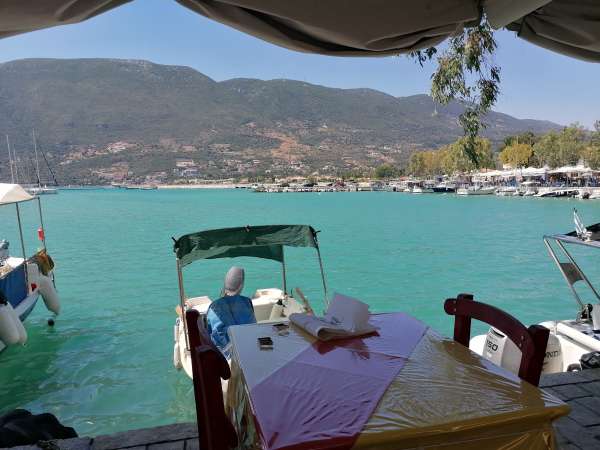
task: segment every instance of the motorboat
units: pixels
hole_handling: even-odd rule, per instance
[[[404,182],[404,188],[401,192],[408,193],[413,193],[413,192],[415,188],[420,186],[422,182],[423,181],[417,180],[413,180],[409,179]]]
[[[592,187],[583,187],[578,190],[578,192],[575,196],[576,198],[581,199],[596,199],[600,198],[600,191],[598,188]]]
[[[534,195],[536,197],[545,198],[568,197],[575,197],[578,193],[578,188],[562,187],[558,187],[560,188],[555,188],[539,189],[539,192]]]
[[[538,192],[540,184],[539,182],[535,181],[526,181],[522,183],[521,183],[523,194],[522,192],[522,196],[526,197],[531,196],[535,196]]]
[[[588,199],[592,200],[596,199],[600,199],[600,189],[593,189],[590,193]]]
[[[434,192],[433,188],[422,186],[416,186],[412,189],[412,193],[414,194],[433,193],[435,193]]]
[[[188,297],[184,288],[183,269],[195,262],[208,259],[250,257],[270,260],[281,264],[282,282],[281,288],[271,287],[256,290],[251,300],[257,322],[287,322],[290,314],[301,312],[313,312],[310,303],[299,288],[295,289],[296,299],[288,289],[284,253],[286,247],[302,247],[313,248],[317,253],[323,288],[325,305],[327,305],[327,288],[316,231],[310,225],[262,225],[208,230],[187,234],[175,240],[174,247],[176,258],[180,302],[176,309],[177,315],[174,327],[174,366],[178,369],[182,369],[189,377],[193,378],[185,316],[185,312],[191,309],[198,311],[201,321],[206,325],[206,318],[212,299],[207,295]]]
[[[456,186],[453,182],[444,181],[432,187],[433,192],[436,193],[452,193],[456,192]]]
[[[495,191],[496,196],[517,196],[519,195],[518,190],[515,186],[502,186]]]
[[[14,206],[17,220],[21,255],[17,256],[11,254],[10,243],[4,239],[0,241],[0,351],[12,345],[25,344],[27,340],[27,333],[23,323],[36,305],[39,297],[41,296],[47,308],[55,317],[60,311],[60,301],[55,288],[54,271],[54,262],[47,252],[46,247],[46,242],[40,198],[32,196],[21,185],[0,183],[0,207],[7,207]],[[30,257],[27,257],[21,215],[21,204],[36,199],[38,207],[40,226],[37,231],[42,247]],[[54,322],[54,317],[47,321],[51,326]]]
[[[434,193],[433,184],[429,182],[421,182],[413,186],[412,192],[413,194]]]
[[[457,189],[456,193],[459,195],[491,195],[495,193],[495,188],[490,186],[480,185],[476,184],[478,185],[474,185]]]
[[[542,374],[581,370],[583,356],[600,350],[600,294],[575,260],[571,250],[572,246],[593,249],[600,249],[600,223],[584,227],[576,211],[573,211],[575,230],[565,234],[547,235],[543,237],[545,246],[568,286],[576,302],[577,310],[574,319],[562,320],[550,320],[539,323],[550,330]],[[470,342],[470,349],[517,374],[521,357],[521,352],[516,345],[498,330],[492,327],[487,334],[473,337]],[[580,293],[580,285],[587,287],[586,291],[594,297],[595,304],[586,304]]]
[[[153,184],[129,184],[124,186],[125,189],[130,190],[154,190],[158,189],[158,186]]]

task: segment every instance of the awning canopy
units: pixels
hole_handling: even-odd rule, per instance
[[[202,231],[185,235],[175,241],[174,250],[182,267],[200,259],[208,259],[229,258],[247,256],[268,259],[283,262],[283,246],[318,248],[316,232],[310,225],[265,225],[263,226],[252,226],[218,229]]]
[[[527,168],[519,169],[515,172],[519,175],[522,176],[541,177],[546,175],[548,169],[544,168],[528,167]]]
[[[546,168],[527,167],[525,168],[512,169],[502,170],[491,170],[479,172],[472,174],[472,178],[487,178],[500,177],[504,178],[521,177],[541,177],[545,176],[547,172]]]
[[[472,176],[475,178],[487,178],[498,177],[504,175],[504,171],[496,170],[488,170],[490,171],[485,171],[474,173]]]
[[[581,166],[577,165],[579,166],[565,166],[553,169],[548,171],[549,174],[570,173],[581,173],[583,174],[592,172],[592,169],[588,167]]]
[[[270,0],[176,0],[181,4],[202,15],[272,43],[297,51],[342,56],[381,56],[399,54],[436,45],[465,27],[479,23],[482,11],[494,27],[515,31],[519,37],[547,49],[585,60],[600,62],[600,2],[596,0],[457,0],[329,0],[325,1],[303,0],[286,1]],[[130,0],[51,0],[27,2],[20,0],[4,0],[0,9],[0,38],[48,27],[82,21],[128,2]]]
[[[28,201],[33,199],[34,197],[25,191],[20,185],[16,184],[0,183],[0,205],[16,203]]]

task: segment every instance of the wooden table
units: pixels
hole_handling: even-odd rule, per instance
[[[568,413],[569,407],[558,399],[477,355],[461,345],[443,337],[405,313],[371,315],[371,320],[378,328],[377,334],[360,338],[321,342],[292,325],[288,335],[280,335],[269,323],[230,327],[232,345],[232,374],[227,395],[227,409],[245,448],[282,449],[402,449],[419,447],[472,449],[508,447],[512,449],[538,449],[554,448],[552,421]],[[270,335],[274,343],[273,350],[260,350],[256,338]]]

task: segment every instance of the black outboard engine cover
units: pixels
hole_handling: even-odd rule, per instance
[[[79,437],[73,428],[63,426],[54,415],[47,413],[36,415],[31,414],[28,410],[16,409],[6,414],[0,416],[0,448],[27,445],[33,445],[41,441],[45,441],[55,439],[65,439]]]
[[[600,352],[596,351],[597,352],[593,352],[587,353],[581,356],[580,361],[582,370],[587,369],[591,369],[600,368]]]

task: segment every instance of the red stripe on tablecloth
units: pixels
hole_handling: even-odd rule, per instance
[[[405,314],[394,313],[371,316],[371,323],[378,327],[378,332],[366,337],[315,343],[254,387],[249,394],[257,426],[265,449],[272,450],[287,449],[350,449],[390,384],[398,374],[427,329],[423,323]]]

